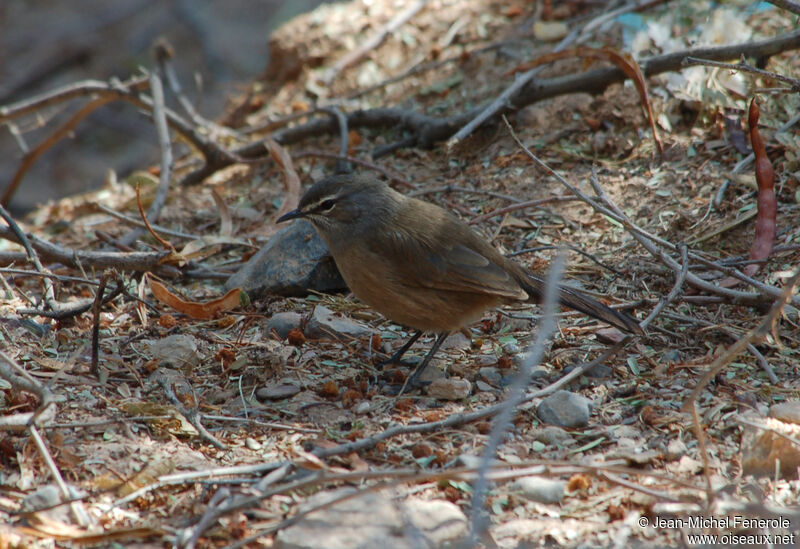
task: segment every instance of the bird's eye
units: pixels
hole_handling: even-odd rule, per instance
[[[332,210],[335,205],[335,200],[331,199],[326,199],[319,204],[318,210],[322,212],[324,212]]]

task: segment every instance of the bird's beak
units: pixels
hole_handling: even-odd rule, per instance
[[[282,216],[276,220],[276,223],[279,223],[293,219],[305,217],[306,214],[298,208],[287,213]]]

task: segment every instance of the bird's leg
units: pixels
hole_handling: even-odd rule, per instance
[[[392,363],[403,364],[401,361],[402,356],[406,353],[411,346],[420,338],[423,333],[422,331],[417,331],[414,335],[410,337],[406,343],[397,351],[393,355],[387,359],[377,363],[377,367],[381,369],[385,366]]]
[[[403,390],[407,386],[415,387],[418,383],[418,379],[427,367],[433,357],[449,334],[449,332],[443,332],[437,335],[437,338],[433,345],[422,361],[413,372],[404,385]]]

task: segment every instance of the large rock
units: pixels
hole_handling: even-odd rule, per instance
[[[238,287],[244,290],[251,298],[256,299],[269,295],[296,296],[305,296],[312,290],[323,292],[339,291],[347,288],[326,246],[311,225],[306,220],[296,220],[287,227],[278,232],[243,266],[225,282],[226,291]]]
[[[467,534],[467,519],[455,504],[441,500],[428,501],[414,498],[398,501],[382,493],[366,493],[360,496],[345,500],[323,509],[310,513],[291,526],[279,532],[274,541],[274,549],[368,549],[375,548],[410,549],[419,547],[436,548]],[[306,509],[321,505],[347,493],[349,488],[315,494],[300,509]]]

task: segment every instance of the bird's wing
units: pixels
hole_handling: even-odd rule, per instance
[[[510,274],[497,262],[492,260],[491,252],[481,253],[480,247],[476,250],[467,239],[467,245],[439,238],[432,241],[423,242],[403,233],[396,233],[388,242],[390,249],[383,252],[396,259],[393,270],[396,276],[396,281],[408,287],[421,287],[447,291],[483,294],[518,300],[527,299],[528,295]],[[384,246],[388,240],[383,240]]]

